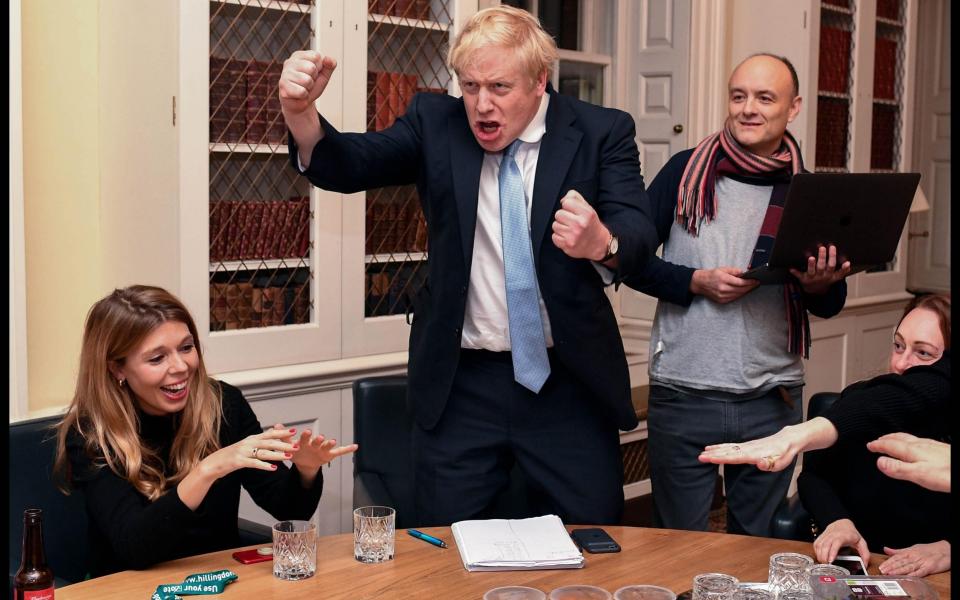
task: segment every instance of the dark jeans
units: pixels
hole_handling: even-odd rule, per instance
[[[438,425],[429,431],[415,426],[413,438],[417,493],[417,513],[424,525],[448,525],[459,520],[503,516],[490,513],[496,496],[507,487],[511,468],[517,463],[524,474],[530,506],[535,514],[556,514],[566,523],[616,524],[620,521],[624,505],[619,432],[614,420],[603,412],[602,403],[564,368],[550,351],[551,375],[538,395],[515,383],[510,354],[463,349],[451,394]]]
[[[655,384],[650,387],[648,423],[648,444],[654,512],[654,526],[688,530],[706,530],[719,466],[698,461],[698,456],[707,445],[751,440],[773,434],[785,426],[799,423],[802,419],[802,386],[790,387],[793,409],[785,403],[777,387],[759,397],[743,401],[730,394],[708,392],[686,393]],[[775,473],[758,470],[755,465],[724,465],[724,476],[728,532],[769,537],[772,517],[779,502],[787,495],[796,461],[790,467]]]

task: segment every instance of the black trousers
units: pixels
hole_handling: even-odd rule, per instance
[[[618,427],[599,401],[583,384],[570,375],[550,351],[551,374],[538,395],[515,383],[510,352],[463,350],[448,403],[438,424],[429,431],[415,425],[413,438],[417,515],[423,525],[445,526],[459,520],[504,517],[493,512],[495,497],[509,485],[509,473],[516,463],[524,474],[530,507],[536,515],[555,514],[569,524],[615,524],[620,522],[624,506],[622,465]]]

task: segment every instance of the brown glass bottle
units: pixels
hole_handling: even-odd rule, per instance
[[[21,562],[14,580],[14,600],[54,600],[54,576],[46,561],[42,533],[42,509],[25,509],[24,514],[23,536]]]

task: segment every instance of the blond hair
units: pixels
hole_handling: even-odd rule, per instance
[[[556,43],[553,39],[542,27],[538,19],[527,11],[505,5],[501,5],[479,11],[470,18],[457,36],[448,54],[448,65],[459,75],[468,67],[474,52],[483,47],[491,46],[514,49],[521,62],[522,69],[534,82],[545,70],[548,82],[551,77],[554,64],[558,58]]]
[[[78,379],[72,401],[62,421],[56,425],[58,445],[54,471],[58,477],[60,490],[69,494],[72,477],[66,448],[68,436],[74,432],[82,438],[87,455],[95,458],[96,468],[108,468],[153,502],[170,487],[182,480],[202,459],[219,449],[219,432],[222,415],[221,392],[218,385],[207,378],[195,323],[185,306],[174,296],[161,288],[137,285],[116,290],[93,305],[87,316],[82,342]],[[193,337],[199,365],[190,382],[188,399],[184,410],[174,416],[176,432],[170,451],[169,464],[140,438],[135,396],[128,386],[121,386],[111,374],[110,367],[123,365],[125,359],[157,326],[170,321],[184,323]]]

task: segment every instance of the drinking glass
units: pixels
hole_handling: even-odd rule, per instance
[[[776,594],[770,591],[770,590],[759,587],[750,587],[740,586],[733,595],[733,600],[776,600]]]
[[[538,589],[522,586],[504,586],[490,589],[483,595],[483,600],[546,600],[546,594],[542,591]]]
[[[676,594],[672,591],[666,588],[652,585],[629,585],[618,589],[614,593],[613,600],[676,600]]]
[[[808,585],[811,591],[816,596],[830,595],[825,593],[830,589],[834,588],[834,584],[838,581],[850,576],[849,571],[842,567],[830,564],[815,564],[808,567],[807,572]]]
[[[775,554],[770,557],[769,564],[768,582],[770,591],[778,595],[783,592],[792,590],[809,591],[807,576],[807,569],[815,563],[811,558],[802,554],[787,552]]]
[[[394,556],[395,526],[396,511],[392,508],[383,506],[369,506],[354,509],[354,537],[355,559],[364,563],[379,563],[392,560]]]
[[[598,587],[589,585],[569,585],[552,590],[549,596],[549,600],[611,600],[612,596],[608,591]]]
[[[788,590],[780,593],[777,600],[816,600],[818,597],[813,594],[812,592],[804,590]]]
[[[291,520],[277,522],[272,528],[273,538],[273,572],[275,577],[284,580],[299,580],[309,578],[315,574],[317,559],[317,525],[311,521]]]
[[[719,573],[706,573],[695,576],[693,581],[692,600],[732,600],[734,594],[737,590],[739,585],[739,580],[731,575]]]

